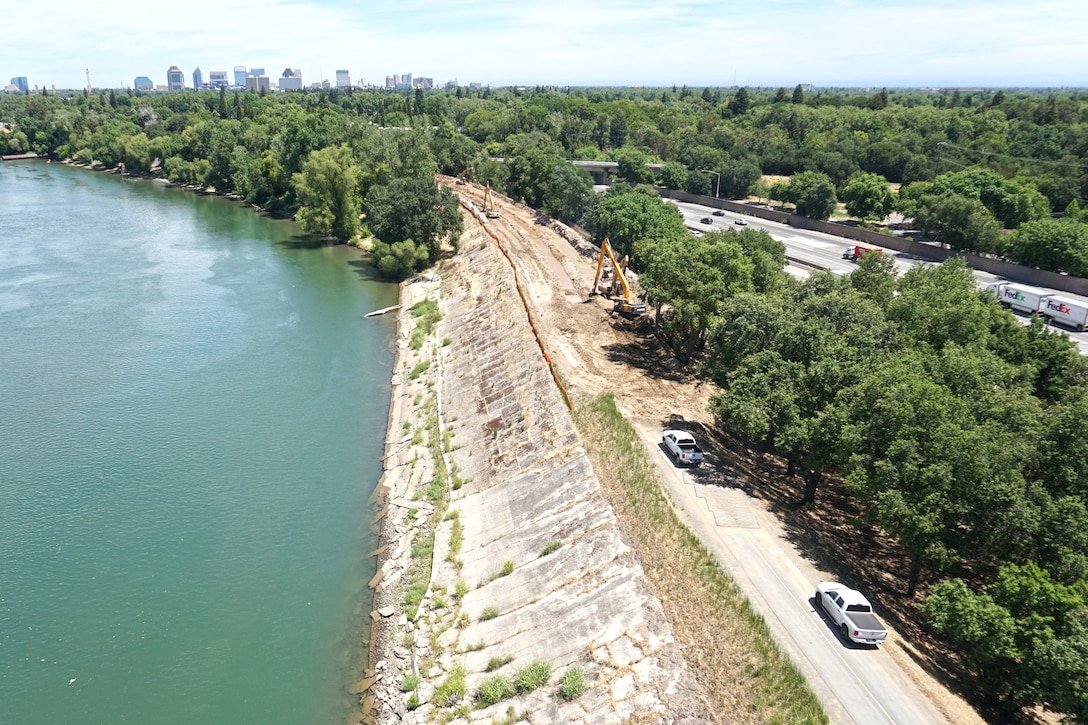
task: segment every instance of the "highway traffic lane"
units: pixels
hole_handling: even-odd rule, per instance
[[[818,269],[828,269],[839,274],[847,274],[857,267],[853,262],[842,259],[842,252],[855,246],[852,241],[815,231],[796,229],[774,222],[746,216],[749,222],[748,227],[768,232],[773,238],[785,245],[788,259]],[[704,231],[719,231],[734,226],[731,220],[745,216],[731,212],[727,212],[725,217],[710,217],[715,221],[710,225],[703,225],[697,221],[710,213],[710,208],[689,203],[668,200],[678,207],[689,228]],[[892,255],[897,270],[901,275],[918,263],[938,264],[937,262],[911,257],[892,250],[884,249],[884,253]],[[1081,355],[1088,355],[1088,331],[1080,332],[1056,326],[1052,328],[1065,334],[1076,344]],[[1001,279],[995,275],[979,270],[970,270],[980,289]],[[1017,319],[1023,324],[1030,323],[1027,317],[1018,314]]]
[[[808,564],[783,537],[776,519],[739,489],[732,489],[732,501],[747,507],[747,511],[731,519],[740,525],[719,525],[705,498],[700,498],[694,476],[686,469],[678,469],[657,445],[661,431],[635,423],[680,516],[731,575],[755,609],[763,616],[777,643],[801,671],[833,722],[880,723],[941,723],[947,720],[914,688],[894,661],[884,651],[844,643],[836,630],[815,608],[812,598],[816,583],[831,577]]]

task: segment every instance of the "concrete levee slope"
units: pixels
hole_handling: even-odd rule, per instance
[[[383,493],[385,500],[380,573],[376,576],[374,666],[361,686],[375,722],[488,722],[514,714],[531,723],[619,723],[636,716],[639,722],[705,722],[711,720],[693,676],[639,562],[624,538],[530,327],[508,261],[468,215],[461,254],[444,263],[438,276],[405,284]],[[437,300],[443,316],[418,350],[411,347],[412,305],[424,298]],[[434,531],[430,580],[417,607],[407,604],[412,581],[420,581],[416,553],[430,531]],[[548,674],[545,684],[532,688],[522,674],[531,663]],[[416,433],[426,419],[441,445]],[[585,692],[562,685],[578,678],[571,672],[584,674]],[[443,498],[436,498],[435,475],[449,485]]]

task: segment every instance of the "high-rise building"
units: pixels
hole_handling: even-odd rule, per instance
[[[413,82],[412,73],[401,75],[400,82],[397,87],[412,88],[413,86]]]
[[[348,70],[336,70],[336,88],[347,88],[351,86],[350,76]]]
[[[252,90],[267,93],[270,89],[270,78],[264,74],[258,77],[254,76],[247,76],[245,86],[247,90]]]
[[[234,80],[234,85],[240,87],[246,87],[247,70],[245,66],[234,66],[233,70]]]
[[[278,82],[278,87],[280,91],[297,90],[302,90],[302,75],[300,69],[292,69],[288,68],[283,71],[283,75]]]
[[[390,89],[395,88],[399,82],[399,75],[395,74],[387,75],[385,79],[385,88]]]
[[[253,68],[249,70],[248,75],[254,77],[259,77],[267,74],[264,68]]]
[[[134,89],[138,91],[149,91],[154,89],[154,85],[150,78],[143,76],[139,76],[134,79]]]
[[[414,79],[413,84],[415,88],[426,89],[432,89],[434,84],[433,83],[433,78],[425,77],[418,77]]]
[[[23,94],[29,94],[29,85],[27,77],[13,77],[10,82]]]
[[[171,66],[167,72],[167,86],[168,90],[181,90],[185,88],[184,73],[176,66]]]
[[[208,85],[213,88],[219,88],[229,86],[228,76],[226,71],[210,71]]]
[[[203,75],[201,70],[198,66],[192,73],[192,81],[194,89],[200,89],[204,87]]]

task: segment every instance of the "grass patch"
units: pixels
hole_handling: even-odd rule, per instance
[[[411,309],[411,314],[416,320],[410,342],[411,349],[416,350],[421,349],[424,340],[432,331],[434,326],[442,317],[437,300],[427,299],[413,305]]]
[[[466,694],[466,671],[463,665],[457,664],[452,670],[445,680],[436,687],[432,702],[438,707],[451,707],[457,704]]]
[[[533,662],[519,670],[514,680],[514,685],[519,693],[524,693],[531,692],[546,685],[552,674],[552,666],[548,663],[541,660],[534,660]]]
[[[513,572],[516,564],[511,560],[506,560],[503,564],[502,568],[499,571],[492,573],[491,578],[493,580],[507,576]]]
[[[472,652],[481,650],[486,647],[486,643],[482,640],[466,646],[465,649],[466,652]]]
[[[406,703],[406,707],[408,711],[413,711],[419,707],[420,703],[419,698],[417,693],[413,692],[413,693],[408,699]]]
[[[569,701],[573,700],[585,693],[588,687],[587,680],[584,668],[580,664],[575,664],[564,673],[560,685],[559,694],[562,699]]]
[[[489,659],[485,671],[490,672],[497,670],[513,661],[513,655],[506,655],[501,657],[493,657]]]
[[[461,550],[463,543],[463,525],[459,519],[454,519],[452,526],[450,544],[450,549],[446,559],[452,563],[457,557]]]
[[[427,588],[426,584],[421,582],[415,582],[409,587],[404,596],[404,603],[409,606],[413,606],[418,607],[422,600]]]
[[[638,435],[617,410],[612,394],[604,394],[578,406],[574,415],[580,434],[608,497],[659,596],[680,641],[686,646],[712,710],[723,713],[745,709],[755,721],[828,723],[827,715],[800,673],[775,644],[762,617],[757,614],[711,554],[677,516]]]
[[[499,610],[497,606],[492,605],[484,608],[479,616],[479,621],[487,621],[499,617]]]
[[[419,679],[418,675],[412,674],[406,674],[404,677],[401,688],[402,692],[412,692],[418,687]]]
[[[556,551],[563,543],[558,539],[551,539],[545,546],[541,551],[539,556],[542,557],[546,556]]]
[[[412,380],[416,380],[425,372],[429,369],[431,363],[428,359],[427,361],[421,361],[414,366],[409,374],[409,378]]]
[[[516,695],[517,691],[512,681],[504,675],[494,675],[485,679],[480,683],[476,695],[478,706],[482,708],[495,704]]]
[[[530,715],[530,711],[524,711],[520,713],[516,712],[514,707],[510,706],[503,717],[491,720],[490,725],[512,725],[515,723],[523,720],[528,721]]]
[[[466,594],[467,594],[470,588],[467,582],[463,580],[458,580],[456,583],[454,593],[454,597],[459,600]]]

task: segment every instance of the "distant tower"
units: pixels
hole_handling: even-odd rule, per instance
[[[167,81],[168,91],[181,90],[185,88],[184,77],[184,73],[176,66],[171,66],[167,72]]]
[[[87,89],[88,93],[92,92],[93,90],[90,79],[89,68],[85,68],[85,71],[87,83]]]
[[[201,89],[204,84],[203,79],[203,75],[201,70],[198,66],[192,73],[192,80],[194,89]]]

